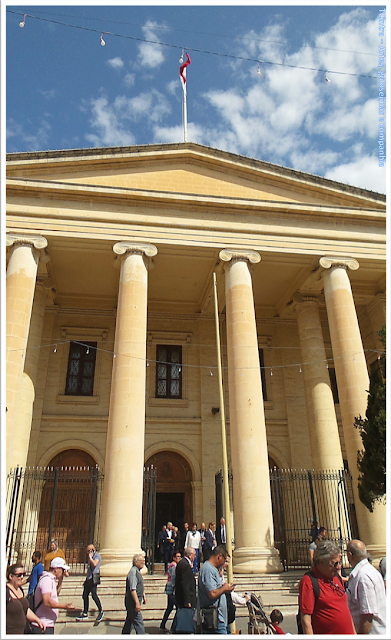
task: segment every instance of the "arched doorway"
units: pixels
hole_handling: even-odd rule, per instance
[[[97,533],[96,528],[97,505],[100,501],[100,484],[101,478],[96,466],[95,460],[87,452],[77,449],[68,449],[56,455],[50,462],[45,473],[40,505],[38,529],[36,547],[45,553],[51,539],[57,539],[60,548],[64,550],[68,564],[76,565],[85,563],[85,548],[88,543],[95,542]]]
[[[161,451],[150,457],[146,463],[147,468],[152,465],[157,469],[156,498],[155,538],[156,542],[163,525],[170,521],[176,526],[181,529],[185,521],[191,523],[193,519],[192,472],[190,465],[184,457],[177,453],[172,451]]]

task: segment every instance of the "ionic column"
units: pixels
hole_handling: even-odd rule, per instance
[[[355,259],[332,258],[324,257],[319,260],[323,269],[322,276],[324,283],[324,290],[338,389],[348,463],[353,480],[353,488],[360,538],[367,546],[374,558],[385,552],[386,530],[386,512],[385,505],[376,505],[373,514],[361,503],[358,494],[358,485],[357,452],[363,448],[362,441],[359,432],[354,426],[354,418],[360,415],[364,418],[367,408],[369,381],[367,367],[348,273],[348,269],[356,270],[360,267]]]
[[[343,469],[343,461],[333,398],[330,382],[319,311],[319,301],[314,297],[309,297],[296,294],[294,298],[296,303],[296,311],[301,351],[302,367],[304,379],[312,461],[314,469]]]
[[[106,452],[104,490],[102,503],[101,554],[102,558],[101,573],[107,576],[126,576],[132,564],[133,554],[141,552],[142,510],[145,419],[146,351],[147,310],[147,260],[158,253],[154,245],[119,242],[113,246],[114,252],[120,257],[120,275],[112,377]]]
[[[6,434],[7,438],[6,447],[6,467],[8,471],[13,463],[12,452],[15,440],[15,429],[18,401],[24,366],[34,292],[38,265],[41,250],[45,249],[48,244],[46,238],[39,236],[28,236],[9,234],[6,238],[6,246],[12,247],[6,274],[6,327],[7,345],[6,364],[7,368],[6,385],[6,396],[7,418]]]
[[[233,478],[235,537],[236,546],[233,556],[233,565],[235,573],[270,573],[282,571],[278,553],[274,546],[273,526],[266,433],[253,294],[249,263],[258,263],[261,259],[256,251],[224,250],[220,252],[220,259],[227,262],[225,276],[229,395],[231,447]]]
[[[11,467],[18,465],[24,467],[26,464],[29,446],[34,401],[38,366],[44,319],[45,308],[47,291],[52,288],[54,282],[49,278],[39,278],[36,284],[31,316],[24,369],[22,376],[14,434],[14,443],[11,455]]]

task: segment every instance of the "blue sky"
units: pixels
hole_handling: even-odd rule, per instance
[[[378,167],[378,79],[357,76],[376,76],[379,44],[378,25],[379,9],[390,4],[306,6],[277,5],[217,6],[138,6],[127,3],[115,5],[14,5],[6,3],[6,108],[7,152],[158,143],[183,141],[182,118],[182,90],[179,78],[179,58],[183,47],[190,53],[191,64],[187,71],[188,111],[188,140],[385,193],[386,169]],[[28,14],[23,28],[19,28],[21,14]],[[102,31],[106,46],[99,44]],[[156,41],[175,46],[157,45]],[[308,67],[322,71],[297,68]]]

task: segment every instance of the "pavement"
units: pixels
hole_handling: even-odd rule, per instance
[[[95,623],[95,617],[91,616],[87,621],[77,622],[70,622],[66,624],[60,622],[56,624],[55,630],[55,634],[71,637],[78,635],[88,635],[92,637],[98,637],[101,635],[120,635],[121,633],[124,621],[113,621],[103,619],[100,624]],[[281,627],[285,633],[297,634],[296,619],[296,614],[290,614],[285,616]],[[146,635],[155,636],[161,638],[169,634],[162,633],[155,621],[145,621],[145,625]],[[247,635],[248,629],[248,617],[239,617],[236,622],[236,629],[243,635]],[[169,630],[173,618],[173,614],[171,614],[167,626]],[[135,634],[134,629],[131,634]]]

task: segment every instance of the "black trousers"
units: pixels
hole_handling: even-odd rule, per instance
[[[97,585],[94,585],[92,577],[91,579],[85,580],[84,584],[83,595],[82,595],[84,607],[83,610],[84,613],[88,613],[89,605],[89,595],[91,594],[93,600],[97,606],[100,613],[102,610],[102,606],[99,598],[97,594]]]
[[[44,634],[48,635],[50,634],[54,634],[54,627],[46,627],[46,628],[44,632],[41,631],[40,627],[31,625],[31,633],[34,634],[40,635]]]

